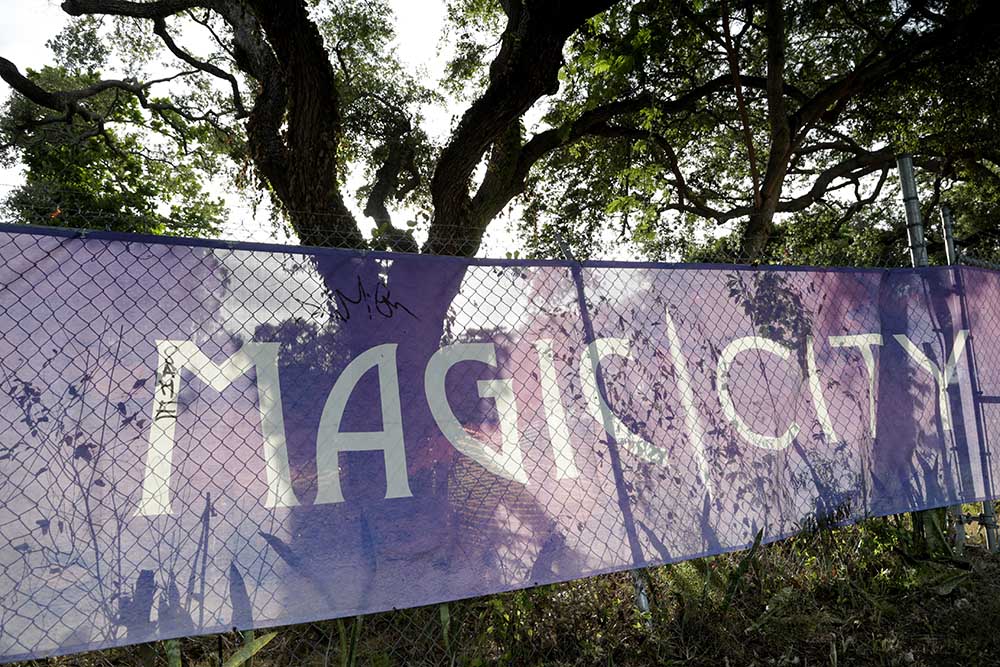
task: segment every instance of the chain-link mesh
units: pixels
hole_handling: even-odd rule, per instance
[[[873,515],[984,497],[993,474],[987,435],[994,416],[977,401],[996,385],[995,301],[976,297],[1000,288],[995,273],[824,272],[500,261],[465,262],[374,254],[351,255],[284,247],[254,249],[230,242],[161,244],[111,235],[3,232],[1,465],[4,470],[0,555],[0,654],[13,656],[213,633],[181,644],[191,664],[231,654],[276,622],[327,617],[333,603],[342,619],[282,628],[256,659],[262,664],[649,664],[658,654],[642,650],[644,627],[633,600],[656,593],[663,573],[638,578],[620,570],[749,546],[762,528],[769,539]],[[334,433],[388,433],[395,424],[436,424],[406,435],[404,478],[391,476],[396,460],[381,452],[322,451],[327,418]],[[867,353],[877,344],[845,337],[880,330],[888,317],[918,348],[884,345],[879,363],[917,388],[915,393],[878,393]],[[435,376],[447,401],[444,417],[414,397],[430,384],[429,360],[441,346],[467,354]],[[974,383],[965,374],[944,394],[914,358],[941,369],[955,349],[981,356],[955,363],[981,370]],[[51,223],[127,232],[115,216],[63,209],[54,201]],[[875,449],[874,422],[906,416],[908,452]],[[402,405],[386,404],[387,357],[352,366],[365,351],[394,347]],[[97,654],[87,661],[142,665],[159,650],[146,646]],[[758,344],[728,351],[728,404],[708,406],[702,397],[719,395],[724,342],[741,338]],[[286,243],[287,233],[261,225],[259,230],[218,230],[231,239]],[[454,599],[600,573],[604,576],[462,601]],[[357,383],[331,404],[331,387],[353,371]],[[956,342],[960,330],[971,330],[975,348]]]

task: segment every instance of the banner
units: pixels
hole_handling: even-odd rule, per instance
[[[863,270],[468,259],[193,241],[10,227],[0,228],[0,660],[8,661],[167,638],[303,622],[435,603],[746,548],[762,530],[765,541],[868,517],[989,498],[999,462],[989,456],[989,437],[1000,415],[992,406],[1000,389],[1000,274],[979,269]]]

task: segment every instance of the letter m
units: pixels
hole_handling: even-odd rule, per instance
[[[184,368],[217,392],[223,392],[238,378],[255,368],[262,437],[262,447],[267,478],[266,507],[289,507],[298,505],[291,483],[282,410],[277,359],[279,343],[246,343],[241,350],[220,364],[213,363],[192,341],[157,341],[158,361],[151,422],[140,505],[138,516],[154,516],[172,513],[170,487],[173,465],[173,456],[178,397],[181,387],[181,372]]]

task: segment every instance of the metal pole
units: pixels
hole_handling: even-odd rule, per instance
[[[639,565],[645,561],[634,525],[634,520],[628,498],[621,493],[625,483],[616,442],[608,438],[609,452],[626,533],[635,565]],[[577,291],[577,296],[585,332],[586,341],[588,345],[596,340],[585,296],[581,267],[562,235],[556,229],[555,238],[565,259],[573,263],[572,272]],[[644,614],[650,613],[649,593],[646,580],[638,570],[632,569],[631,574],[634,582],[637,608]],[[591,366],[599,392],[607,400],[607,393],[598,359],[592,352],[590,358]],[[613,431],[606,422],[604,426],[609,434]],[[646,623],[647,627],[651,624],[647,615]]]
[[[924,233],[923,223],[921,218],[913,168],[912,156],[908,154],[897,155],[897,163],[901,184],[903,199],[907,221],[907,231],[912,264],[915,267],[925,267],[929,264]]]
[[[958,260],[954,240],[954,230],[953,217],[950,208],[947,204],[942,204],[940,210],[943,232],[945,243],[947,263],[950,266],[958,264]]]
[[[913,165],[912,156],[908,154],[897,155],[897,163],[907,223],[907,231],[911,262],[914,268],[928,267],[929,263],[923,222],[921,216]],[[964,518],[961,505],[948,508],[953,520],[953,539],[956,552],[962,553],[965,540]]]
[[[953,234],[953,222],[950,210],[946,204],[942,204],[940,210],[942,222],[943,234],[945,242],[947,263],[950,267],[955,264],[956,258]],[[959,554],[963,554],[966,538],[965,521],[965,515],[961,504],[949,508],[953,519],[953,538],[955,550]]]
[[[983,503],[983,518],[982,522],[986,530],[987,544],[988,550],[992,553],[998,553],[1000,550],[1000,530],[998,530],[997,516],[993,498],[988,498]]]
[[[981,525],[985,528],[987,547],[990,552],[996,553],[1000,547],[997,519],[992,493],[992,476],[989,469],[989,458],[987,454],[984,459],[986,489],[985,490],[986,499],[982,504],[982,515],[978,518]],[[969,360],[971,382],[977,428],[981,447],[986,447],[984,419],[982,413],[982,392],[978,384],[977,368],[974,353],[974,341],[970,336],[965,350]],[[965,258],[956,251],[954,240],[954,219],[948,204],[942,204],[941,209],[942,224],[949,266],[965,263]],[[956,276],[957,290],[959,294],[964,328],[969,327],[963,275],[959,272]]]

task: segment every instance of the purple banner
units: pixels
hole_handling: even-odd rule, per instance
[[[479,260],[169,240],[7,228],[0,230],[0,527],[0,662],[173,637],[271,626],[428,604],[725,552],[810,528],[988,497],[998,464],[987,445],[1000,417],[991,395],[1000,393],[1000,274],[977,269],[865,270]]]

